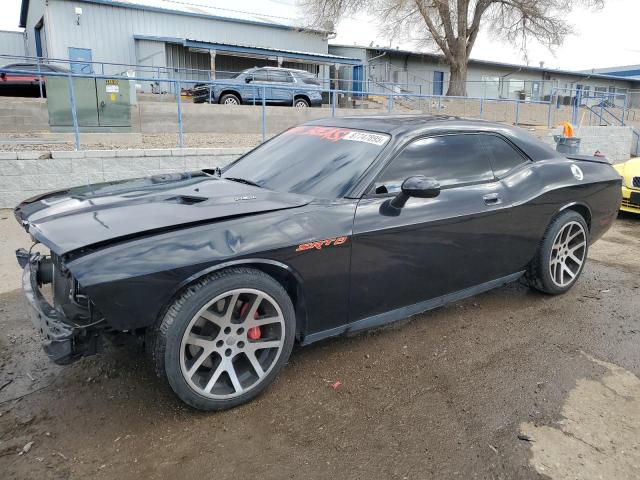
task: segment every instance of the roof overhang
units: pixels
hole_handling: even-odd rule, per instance
[[[205,42],[201,41],[168,37],[159,37],[140,35],[134,35],[134,39],[155,41],[178,44],[188,48],[210,50],[215,50],[216,52],[259,57],[282,57],[311,63],[330,64],[361,65],[362,63],[360,59],[320,53],[273,49],[264,47]]]

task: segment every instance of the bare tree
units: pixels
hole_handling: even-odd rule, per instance
[[[450,69],[450,81],[447,95],[466,95],[467,67],[471,52],[481,29],[487,29],[493,38],[505,41],[526,53],[527,39],[535,39],[549,48],[560,45],[565,37],[573,31],[568,19],[571,11],[577,5],[598,8],[603,6],[604,0],[299,0],[314,25],[325,26],[347,15],[367,14],[379,19],[380,32],[390,38],[411,40],[422,45],[436,46],[442,53]]]

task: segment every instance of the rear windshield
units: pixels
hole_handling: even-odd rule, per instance
[[[225,169],[222,176],[226,178],[238,178],[247,180],[270,190],[310,195],[319,198],[337,198],[344,197],[389,141],[389,135],[345,128],[317,126],[299,126],[288,130],[259,147]]]

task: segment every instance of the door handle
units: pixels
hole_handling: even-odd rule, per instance
[[[487,194],[483,196],[484,203],[487,205],[498,205],[502,203],[502,199],[498,193],[490,193],[492,194]]]

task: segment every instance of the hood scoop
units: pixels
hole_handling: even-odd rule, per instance
[[[209,198],[203,197],[192,196],[183,195],[174,196],[163,200],[168,203],[171,203],[185,205],[192,205],[200,203],[205,201]]]

